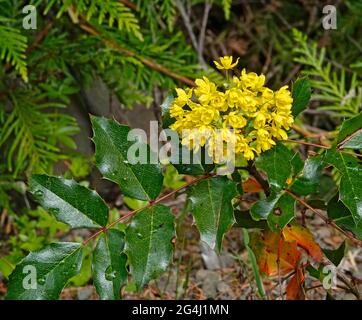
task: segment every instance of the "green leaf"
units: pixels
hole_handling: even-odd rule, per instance
[[[278,231],[285,227],[294,217],[295,213],[295,200],[289,194],[284,192],[278,193],[272,193],[267,199],[260,200],[253,205],[250,210],[252,218],[256,220],[267,219],[268,225],[272,231]]]
[[[75,276],[70,279],[67,285],[67,286],[72,287],[82,287],[88,284],[89,282],[92,278],[92,258],[93,248],[89,246],[83,246],[82,250],[83,252],[83,259],[81,269],[79,273]]]
[[[237,192],[235,183],[225,177],[217,177],[202,181],[195,185],[189,188],[188,193],[191,204],[191,209],[201,236],[201,240],[208,244],[210,248],[215,249],[219,252],[221,251],[222,241],[224,235],[235,222],[231,200],[236,196]]]
[[[360,114],[350,119],[344,121],[339,132],[337,141],[338,141],[337,149],[341,149],[345,148],[356,149],[362,149],[362,112]]]
[[[353,218],[350,211],[343,203],[339,198],[338,193],[327,203],[327,213],[329,218],[331,219],[340,227],[348,230],[355,234],[358,239],[362,240],[362,223],[361,221],[357,227],[355,224]]]
[[[100,117],[91,117],[94,134],[93,140],[96,147],[96,164],[103,176],[112,181],[117,183],[121,188],[124,195],[141,200],[151,200],[156,198],[161,191],[163,179],[161,165],[148,163],[143,164],[139,163],[131,164],[127,156],[128,150],[136,142],[128,141],[127,139],[130,128],[115,121]],[[151,153],[156,157],[151,151],[148,145],[142,142],[137,142],[139,148],[146,148],[147,155],[147,159],[150,159]]]
[[[2,257],[0,260],[0,273],[6,278],[10,277],[9,276],[13,271],[15,267],[7,258],[8,257]]]
[[[126,230],[126,253],[128,257],[132,276],[137,285],[137,289],[140,290],[151,280],[156,278],[166,270],[172,257],[173,251],[172,240],[175,235],[174,222],[174,217],[169,208],[162,205],[156,205],[156,206],[144,209],[136,214],[130,223]]]
[[[342,260],[344,256],[345,248],[345,242],[343,242],[337,249],[333,250],[326,249],[322,249],[327,258],[336,266],[338,266]]]
[[[360,164],[358,159],[353,156],[349,154],[338,152],[334,147],[326,151],[325,162],[332,165],[338,169],[342,175],[340,185],[340,198],[345,205],[351,212],[356,226],[360,225],[362,218],[362,167]]]
[[[304,162],[301,158],[298,152],[296,152],[293,156],[291,160],[291,163],[292,167],[293,175],[297,175],[302,170],[304,166]]]
[[[61,292],[68,280],[80,272],[82,260],[82,255],[81,244],[77,243],[63,242],[51,244],[38,251],[32,252],[21,261],[16,267],[9,279],[9,284],[6,298],[10,300],[53,300],[58,299]],[[31,277],[35,274],[35,280]]]
[[[250,210],[251,215],[254,220],[258,221],[262,219],[267,219],[268,216],[272,211],[276,205],[278,201],[282,195],[282,192],[278,193],[273,192],[270,196],[264,199],[260,200],[253,204]]]
[[[128,206],[131,210],[134,210],[139,209],[145,207],[146,204],[147,206],[147,202],[145,201],[140,200],[132,198],[131,198],[124,196],[123,199],[123,203]]]
[[[273,232],[279,231],[285,227],[289,223],[294,219],[295,215],[295,199],[285,192],[279,199],[272,211],[267,217],[267,221],[270,228]]]
[[[100,196],[96,192],[78,184],[73,180],[68,180],[63,178],[44,175],[32,175],[30,179],[30,190],[36,200],[44,208],[54,215],[57,220],[68,224],[74,228],[79,228],[83,227],[90,228],[94,228],[107,225],[108,219],[108,208]]]
[[[235,210],[234,213],[235,218],[236,222],[233,227],[239,227],[249,229],[255,228],[256,229],[268,229],[268,226],[265,220],[256,221],[250,216],[250,212],[248,211],[243,211]]]
[[[102,300],[116,300],[120,299],[120,290],[122,285],[126,283],[128,273],[126,268],[127,256],[123,253],[125,242],[123,233],[115,229],[111,229],[99,237],[93,256],[93,260],[92,267],[94,275],[94,282],[97,292]]]
[[[257,168],[261,169],[267,174],[269,183],[272,189],[277,190],[281,190],[284,186],[286,181],[291,174],[292,170],[292,166],[291,162],[294,156],[292,152],[281,143],[277,143],[272,149],[265,152],[257,159],[256,164]]]
[[[180,143],[179,148],[180,151],[179,154],[178,164],[170,162],[176,168],[179,174],[184,174],[196,176],[199,175],[204,175],[205,173],[209,172],[214,168],[214,164],[206,164],[205,157],[205,147],[200,148],[199,152],[194,153],[192,150],[190,150],[185,146]],[[184,163],[187,158],[189,163]]]
[[[302,195],[308,195],[317,192],[318,188],[320,184],[320,180],[322,175],[322,171],[324,164],[323,160],[323,156],[319,155],[317,156],[308,158],[305,162],[303,170],[297,177],[297,178],[294,182],[290,188],[291,191]]]
[[[243,233],[244,243],[248,253],[249,258],[252,268],[256,283],[258,288],[258,292],[261,297],[265,299],[265,291],[258,264],[255,255],[253,251],[249,245],[250,241],[250,238],[247,230],[243,228]]]
[[[310,83],[307,78],[301,78],[297,80],[296,80],[294,84],[293,83],[292,94],[293,100],[292,111],[292,115],[295,117],[300,113],[305,110],[310,100],[311,96],[311,90]]]

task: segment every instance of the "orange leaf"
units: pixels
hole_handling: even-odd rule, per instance
[[[297,268],[295,274],[290,281],[287,287],[286,292],[287,300],[305,300],[304,290],[303,292],[302,287],[305,279],[304,273],[302,268]]]
[[[242,183],[242,187],[244,192],[248,193],[248,192],[252,193],[255,192],[259,192],[263,190],[262,186],[259,183],[254,177],[249,177],[247,180]]]
[[[269,276],[274,276],[278,274],[278,255],[280,256],[279,263],[280,275],[284,275],[295,269],[300,258],[300,254],[295,241],[289,242],[284,241],[279,233],[274,233],[270,231],[265,231],[262,233],[254,234],[251,238],[251,245],[254,252],[261,272],[265,273]]]
[[[295,224],[285,226],[282,232],[285,240],[288,241],[296,241],[297,245],[306,250],[309,255],[317,262],[321,262],[323,257],[323,253],[320,247],[316,242],[311,232],[306,228],[301,225]]]

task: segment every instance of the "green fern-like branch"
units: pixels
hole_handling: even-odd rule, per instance
[[[27,46],[27,38],[21,34],[22,33],[18,30],[9,26],[4,25],[0,25],[0,56],[1,60],[7,64],[11,64],[15,69],[21,76],[26,83],[28,79],[26,57],[25,53]],[[10,20],[0,16],[0,24],[6,23],[10,22]]]
[[[320,110],[326,110],[331,112],[334,117],[353,117],[359,113],[362,103],[362,95],[361,84],[358,80],[355,72],[347,80],[346,71],[342,66],[339,72],[335,71],[331,63],[326,61],[326,52],[325,48],[319,49],[316,43],[312,43],[308,42],[307,36],[294,28],[293,33],[294,39],[297,45],[293,50],[295,56],[294,60],[307,67],[302,73],[310,77],[313,88],[319,91],[318,93],[313,95],[313,99],[321,102]]]
[[[74,21],[83,17],[87,20],[96,19],[99,25],[107,21],[109,26],[117,25],[119,30],[122,30],[135,36],[140,40],[144,39],[140,31],[140,26],[137,18],[130,8],[127,7],[119,1],[111,0],[53,0],[49,1],[45,0],[34,0],[33,2],[35,6],[45,5],[44,14],[47,14],[53,7],[57,7],[57,18],[60,18],[64,13],[68,13]]]
[[[0,137],[0,147],[6,156],[7,168],[15,176],[24,169],[30,172],[42,172],[51,170],[51,165],[57,161],[63,158],[58,146],[60,142],[71,147],[75,147],[71,136],[78,131],[74,118],[57,111],[58,107],[63,107],[63,105],[54,103],[45,103],[41,101],[42,95],[33,95],[28,91],[18,92],[11,94],[12,110],[8,115],[4,123],[1,124]]]

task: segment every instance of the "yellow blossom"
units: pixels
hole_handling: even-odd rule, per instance
[[[268,120],[270,120],[271,117],[269,113],[262,111],[260,111],[255,113],[254,126],[255,129],[263,128]]]
[[[228,108],[228,105],[225,97],[225,93],[217,91],[215,94],[213,94],[209,102],[209,104],[216,108],[217,110],[225,112]]]
[[[216,85],[212,82],[206,77],[203,77],[203,79],[197,79],[195,80],[196,88],[194,91],[197,96],[200,103],[203,104],[208,104],[213,95],[216,91]]]
[[[257,74],[253,72],[247,73],[245,69],[243,69],[241,74],[240,79],[243,85],[247,88],[249,88],[253,90],[260,90],[263,86],[265,82],[265,76],[263,75],[258,76]]]
[[[237,107],[241,105],[241,100],[243,96],[241,89],[233,88],[232,89],[226,90],[225,94],[228,106],[231,108],[233,108]]]
[[[278,109],[289,109],[291,106],[293,99],[292,99],[290,91],[288,90],[288,86],[284,86],[279,89],[279,90],[275,92],[275,103]]]
[[[174,102],[174,103],[178,105],[183,106],[188,102],[192,95],[192,89],[186,89],[186,91],[180,88],[176,88],[175,91],[176,89],[177,96]]]
[[[178,119],[178,118],[182,118],[184,114],[184,110],[183,107],[177,104],[173,104],[170,109],[170,113],[171,117]]]
[[[287,133],[294,121],[291,111],[293,99],[287,85],[274,92],[269,88],[265,86],[265,77],[252,72],[248,73],[243,69],[240,77],[234,77],[226,87],[226,89],[218,88],[216,84],[205,77],[195,80],[195,89],[176,89],[177,96],[170,109],[170,115],[176,121],[169,127],[182,135],[181,143],[190,149],[195,151],[204,146],[210,156],[215,163],[220,163],[224,159],[232,156],[233,152],[235,156],[241,155],[247,160],[252,160],[260,154],[270,149],[275,145],[277,140],[287,140]],[[219,67],[226,70],[234,67],[238,62],[232,63],[232,57],[221,57]]]
[[[224,116],[224,118],[228,124],[234,128],[240,128],[244,127],[247,123],[246,119],[240,114],[238,114],[235,112],[230,112],[228,115]]]
[[[232,69],[238,64],[239,58],[237,59],[235,63],[232,63],[233,57],[231,56],[223,56],[225,57],[220,57],[220,63],[216,61],[214,61],[215,64],[218,69],[223,70],[223,69],[226,70]]]

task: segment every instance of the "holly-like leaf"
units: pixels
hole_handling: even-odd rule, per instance
[[[292,90],[293,103],[292,108],[292,115],[295,117],[303,111],[305,110],[310,100],[311,96],[311,88],[309,80],[306,78],[300,78],[294,82]]]
[[[295,241],[288,242],[284,241],[280,233],[276,233],[269,231],[265,231],[261,233],[254,233],[251,238],[251,247],[256,256],[260,271],[269,276],[273,276],[278,275],[278,254],[279,256],[279,271],[280,275],[285,275],[296,268],[301,255],[298,249]]]
[[[281,143],[277,143],[272,149],[265,152],[257,159],[256,164],[257,168],[263,170],[267,175],[269,183],[272,189],[277,190],[281,190],[284,186],[286,181],[291,174],[292,168],[291,161],[294,155],[292,152]]]
[[[357,158],[349,154],[338,152],[334,147],[326,151],[325,160],[327,163],[332,165],[338,169],[342,175],[340,185],[340,198],[345,205],[351,212],[356,226],[359,226],[362,221],[362,167]]]
[[[252,218],[249,211],[244,211],[234,210],[234,215],[236,222],[233,227],[251,229],[263,229],[261,230],[268,229],[267,221],[263,220],[257,221],[253,219]]]
[[[276,231],[283,229],[294,217],[295,211],[295,200],[288,194],[284,192],[280,192],[278,193],[272,193],[268,198],[260,200],[253,205],[250,210],[251,215],[255,221],[256,220],[267,219],[269,226],[271,230]]]
[[[356,226],[350,211],[343,203],[339,198],[339,194],[337,194],[332,198],[331,198],[327,205],[327,209],[328,217],[334,221],[338,226],[342,228],[350,231],[354,233],[356,237],[360,240],[362,240],[362,221]]]
[[[153,154],[148,145],[140,141],[128,141],[128,136],[130,129],[128,126],[122,125],[113,120],[111,120],[101,117],[91,117],[94,134],[93,140],[96,148],[96,164],[103,176],[119,185],[124,195],[141,200],[151,200],[156,198],[159,194],[161,190],[163,180],[162,169],[159,164],[151,164],[149,159],[157,159],[157,155]],[[136,161],[138,159],[129,159],[129,150],[136,142],[135,154],[137,154],[137,149],[143,154],[145,159],[142,159],[147,163],[140,163]]]
[[[287,225],[282,231],[284,239],[289,242],[290,241],[296,241],[297,245],[305,250],[308,254],[310,256],[317,262],[321,262],[323,258],[323,253],[320,247],[316,242],[311,232],[306,228],[301,225],[295,224]]]
[[[295,199],[293,198],[287,193],[283,193],[276,204],[273,209],[270,213],[267,218],[268,224],[272,231],[279,231],[285,227],[289,223],[294,219],[295,213]]]
[[[296,175],[300,173],[304,166],[304,162],[301,158],[298,152],[296,152],[293,156],[291,160],[292,169],[293,173],[293,175]]]
[[[140,290],[151,280],[157,277],[166,270],[172,257],[173,247],[171,241],[175,235],[174,222],[174,217],[169,208],[162,205],[158,205],[145,209],[137,213],[132,220],[126,230],[126,253],[128,257],[132,275],[138,290]]]
[[[191,203],[191,209],[201,236],[201,240],[208,244],[210,248],[215,249],[220,252],[222,244],[222,240],[224,235],[235,222],[231,201],[237,194],[235,183],[225,177],[217,177],[202,181],[191,187],[188,191],[189,199]]]
[[[339,132],[337,141],[338,141],[337,149],[342,149],[346,148],[353,149],[362,149],[362,112],[360,114],[350,119],[344,121]]]
[[[73,180],[69,180],[59,177],[54,177],[46,175],[32,175],[29,181],[30,185],[30,190],[34,197],[40,205],[54,215],[56,219],[69,225],[74,228],[82,228],[80,227],[94,228],[106,225],[108,220],[108,207],[102,199],[96,192],[78,184]]]
[[[185,146],[180,143],[179,148],[180,151],[178,155],[179,157],[177,161],[170,161],[177,170],[179,174],[184,174],[196,176],[199,175],[203,175],[208,172],[209,172],[214,168],[214,164],[210,163],[206,163],[205,157],[206,155],[204,146],[198,152],[194,152],[190,150]]]
[[[327,258],[336,266],[338,266],[342,260],[344,256],[345,248],[345,242],[343,242],[338,248],[334,250],[324,249],[323,250],[324,253]]]
[[[123,233],[115,229],[111,229],[99,237],[96,247],[93,254],[93,258],[92,267],[94,275],[94,284],[101,300],[118,300],[120,297],[120,290],[122,285],[126,282],[128,273],[126,267],[127,257],[123,252],[125,242]]]
[[[82,260],[82,255],[81,244],[77,243],[60,242],[51,244],[38,251],[32,252],[21,261],[16,267],[9,279],[8,291],[6,298],[10,300],[53,300],[58,299],[61,292],[68,280],[80,272]]]
[[[253,219],[257,221],[263,219],[267,219],[268,216],[272,211],[283,193],[282,192],[276,193],[274,192],[267,198],[260,200],[253,204],[250,210],[251,215]]]
[[[290,188],[292,192],[301,194],[302,195],[308,195],[317,192],[320,181],[322,175],[322,171],[324,164],[323,160],[323,156],[319,155],[318,156],[307,158],[304,164],[303,171],[299,174],[294,182]]]
[[[292,278],[288,284],[286,291],[286,294],[287,300],[305,300],[305,294],[303,288],[302,288],[305,278],[304,272],[302,268],[297,268],[295,274]]]

